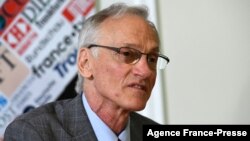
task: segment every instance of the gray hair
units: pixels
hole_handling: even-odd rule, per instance
[[[117,18],[121,17],[126,14],[135,15],[141,17],[151,25],[153,30],[155,31],[157,36],[158,36],[157,30],[156,29],[153,23],[148,20],[148,8],[145,6],[129,6],[123,3],[117,3],[112,5],[107,8],[102,10],[90,17],[86,20],[84,21],[82,29],[79,36],[78,43],[78,48],[87,47],[91,44],[95,44],[97,42],[99,29],[100,24],[104,22],[106,19],[111,18]],[[78,78],[75,89],[77,93],[81,93],[83,90],[83,77],[78,72]],[[93,50],[92,52],[96,57],[97,55],[97,50]]]

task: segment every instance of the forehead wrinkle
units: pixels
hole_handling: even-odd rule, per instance
[[[141,50],[142,49],[146,51],[147,50],[151,51],[152,50],[160,50],[154,48],[158,48],[159,44],[159,40],[157,38],[157,34],[154,30],[149,23],[140,17],[133,15],[126,15],[119,18],[110,18],[106,19],[103,23],[100,24],[100,33],[103,39],[100,39],[104,42],[108,44],[106,45],[117,46],[128,46],[134,47]]]

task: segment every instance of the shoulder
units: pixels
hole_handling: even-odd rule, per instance
[[[30,111],[19,116],[8,126],[11,126],[16,125],[21,126],[21,124],[28,125],[30,125],[35,128],[36,127],[43,129],[49,128],[55,126],[61,126],[68,116],[72,114],[70,113],[74,113],[74,109],[79,108],[77,107],[82,106],[81,100],[81,96],[77,96],[76,98],[70,99],[57,101],[46,104],[34,109],[30,110]]]
[[[68,100],[64,100],[52,102],[38,107],[29,111],[29,112],[23,114],[17,117],[15,120],[23,120],[30,121],[34,120],[45,119],[42,117],[52,117],[57,115],[61,113],[65,106],[66,104],[73,100],[71,99],[66,99]]]
[[[84,109],[82,101],[82,97],[83,96],[79,95],[72,99],[63,100],[50,103],[44,105],[30,111],[18,117],[12,122],[8,126],[5,131],[4,136],[6,140],[34,141],[33,140],[39,141],[42,140],[69,140],[74,136],[78,136],[85,131],[88,136],[91,132],[87,131],[92,128],[86,115],[86,111]],[[93,137],[93,135],[90,136]]]
[[[19,116],[10,123],[6,129],[4,135],[5,141],[10,140],[31,141],[33,140],[40,141],[46,134],[49,138],[52,134],[51,128],[56,127],[61,127],[59,126],[62,122],[62,121],[59,115],[63,112],[63,108],[68,102],[69,104],[71,100],[64,100],[62,101],[52,102],[31,110]]]

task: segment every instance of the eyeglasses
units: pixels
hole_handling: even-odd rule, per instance
[[[147,56],[147,62],[150,68],[154,70],[157,69],[165,69],[167,64],[168,64],[170,60],[169,59],[167,56],[157,53],[150,53],[152,54],[143,53],[136,49],[129,47],[119,47],[121,48],[107,46],[92,44],[88,46],[88,48],[97,47],[109,49],[116,52],[118,57],[121,62],[128,64],[135,64],[139,61],[143,54]]]

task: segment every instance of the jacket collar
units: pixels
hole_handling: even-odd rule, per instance
[[[64,128],[72,138],[72,141],[82,140],[86,140],[97,141],[97,138],[92,127],[82,102],[82,95],[78,94],[76,97],[71,100],[67,102],[66,102],[59,107],[55,108],[61,110],[57,112],[61,114],[62,115],[58,115],[59,119],[60,117]],[[141,123],[135,119],[137,119],[135,115],[137,115],[136,113],[132,112],[130,116],[130,133],[131,141],[135,141],[142,140],[142,125],[138,124]]]
[[[67,131],[70,136],[71,134],[72,140],[95,140],[97,141],[97,139],[94,132],[82,103],[82,99],[81,94],[78,94],[77,96],[68,102],[60,106],[63,106],[57,109],[61,109],[61,112],[58,112],[62,114],[62,115],[58,116],[62,118],[61,120],[64,127],[65,131]]]

